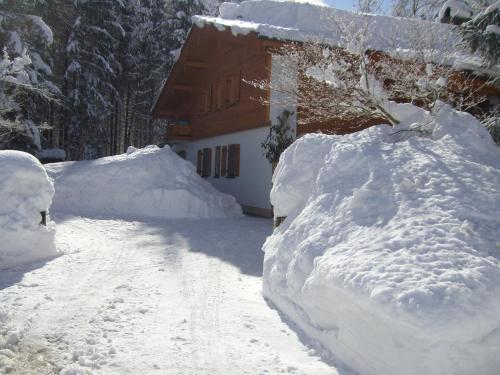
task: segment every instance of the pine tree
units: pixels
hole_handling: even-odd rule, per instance
[[[118,50],[121,40],[124,36],[124,30],[120,23],[119,12],[122,6],[121,2],[110,0],[92,0],[88,1],[77,1],[76,6],[76,18],[72,24],[71,31],[66,47],[68,61],[65,73],[67,105],[71,113],[68,132],[69,142],[68,146],[71,156],[75,158],[88,157],[94,157],[104,153],[102,139],[106,137],[105,120],[117,112],[117,108],[120,104],[120,99],[117,87],[117,79],[121,69],[121,65],[118,59]]]
[[[265,141],[261,145],[261,146],[265,152],[264,154],[267,160],[274,166],[278,163],[280,156],[293,142],[295,137],[293,129],[290,126],[290,120],[294,113],[287,110],[284,110],[281,115],[278,116],[275,123],[271,124],[269,133]]]
[[[53,84],[51,63],[48,58],[48,49],[53,42],[53,32],[42,19],[35,15],[36,5],[44,2],[18,2],[10,1],[0,3],[0,45],[4,46],[0,60],[0,146],[18,148],[33,152],[41,147],[39,129],[45,118],[39,108],[44,108],[58,92],[57,86]]]
[[[490,6],[484,6],[473,19],[465,23],[461,27],[461,34],[464,41],[469,45],[473,52],[479,53],[483,58],[486,65],[491,66],[497,65],[500,61],[500,1]]]

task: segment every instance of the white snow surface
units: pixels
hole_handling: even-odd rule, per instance
[[[271,220],[245,217],[197,220],[165,220],[152,223],[133,221],[90,219],[54,213],[58,228],[56,243],[64,255],[38,267],[0,272],[0,373],[27,375],[38,374],[93,375],[193,375],[258,374],[339,375],[340,371],[322,361],[312,347],[303,344],[297,335],[264,300],[261,293],[263,252],[259,248],[272,229]]]
[[[241,216],[241,208],[233,197],[219,192],[209,183],[200,177],[191,163],[182,159],[167,146],[160,148],[156,146],[148,146],[143,149],[130,148],[125,154],[88,161],[56,163],[46,165],[46,169],[54,181],[56,191],[53,205],[54,209],[75,213],[97,215],[104,217],[143,218],[213,218]]]
[[[435,50],[443,50],[452,45],[455,39],[454,32],[454,27],[445,24],[378,15],[355,13],[330,7],[324,5],[301,2],[262,0],[257,1],[249,0],[239,4],[223,3],[220,7],[220,17],[194,16],[193,21],[199,28],[207,24],[213,25],[221,31],[229,27],[234,35],[255,32],[261,36],[276,39],[297,41],[318,40],[334,45],[345,47],[349,47],[350,41],[345,38],[345,30],[357,31],[367,29],[363,32],[367,37],[366,48],[387,51],[393,51],[397,49],[409,49],[414,48],[415,40],[427,41],[427,48]]]
[[[28,153],[10,150],[0,151],[0,270],[58,255],[54,243],[55,225],[49,222],[47,226],[40,225],[41,218],[40,211],[48,211],[54,194],[53,185],[43,167],[37,159]]]
[[[433,115],[409,104],[391,104],[391,111],[403,122],[399,129],[383,125],[345,136],[310,134],[299,139],[283,153],[275,173],[271,199],[276,215],[288,217],[265,242],[264,294],[311,337],[318,340],[342,362],[363,375],[464,374],[497,374],[500,367],[500,194],[500,150],[493,142],[486,129],[471,115],[455,111],[441,102]]]

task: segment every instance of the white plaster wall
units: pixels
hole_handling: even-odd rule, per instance
[[[233,195],[240,204],[267,209],[271,208],[269,196],[271,188],[272,169],[271,165],[264,156],[261,144],[267,136],[269,131],[269,127],[265,127],[208,138],[176,146],[176,150],[186,150],[186,158],[196,166],[197,158],[197,150],[204,148],[212,148],[212,176],[207,178],[216,188],[222,192]],[[233,178],[224,178],[226,177],[214,178],[213,176],[215,169],[215,147],[230,144],[240,144],[240,176]]]
[[[261,144],[266,138],[269,132],[269,126],[218,136],[181,144],[175,146],[175,151],[186,150],[186,159],[190,161],[196,166],[197,160],[197,150],[205,148],[212,148],[212,176],[206,178],[221,192],[233,195],[240,204],[255,207],[267,209],[271,208],[269,195],[272,185],[272,169],[271,165],[264,156]],[[233,178],[214,178],[215,164],[215,147],[240,143],[240,176]],[[280,92],[282,90],[271,90],[270,121],[274,123],[279,115],[286,109],[293,112],[290,124],[295,133],[296,127],[296,104],[293,98],[286,99]],[[271,80],[272,86],[278,87],[285,82],[292,85],[296,84],[296,70],[283,67],[277,56],[272,55]]]

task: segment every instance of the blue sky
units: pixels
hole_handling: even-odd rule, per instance
[[[342,9],[351,10],[355,7],[356,7],[358,2],[355,0],[325,0],[326,3],[331,6]],[[382,12],[388,13],[390,9],[391,1],[392,0],[383,0],[382,7]]]

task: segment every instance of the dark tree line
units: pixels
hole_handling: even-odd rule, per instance
[[[191,26],[191,15],[206,14],[216,8],[216,0],[213,4],[198,0],[32,0],[20,1],[0,1],[0,42],[3,52],[0,62],[0,148],[18,148],[37,153],[41,149],[65,149],[69,159],[81,159],[121,153],[130,145],[140,146],[162,142],[164,133],[163,124],[150,118],[150,110],[163,83],[174,61],[173,52],[181,46]]]

